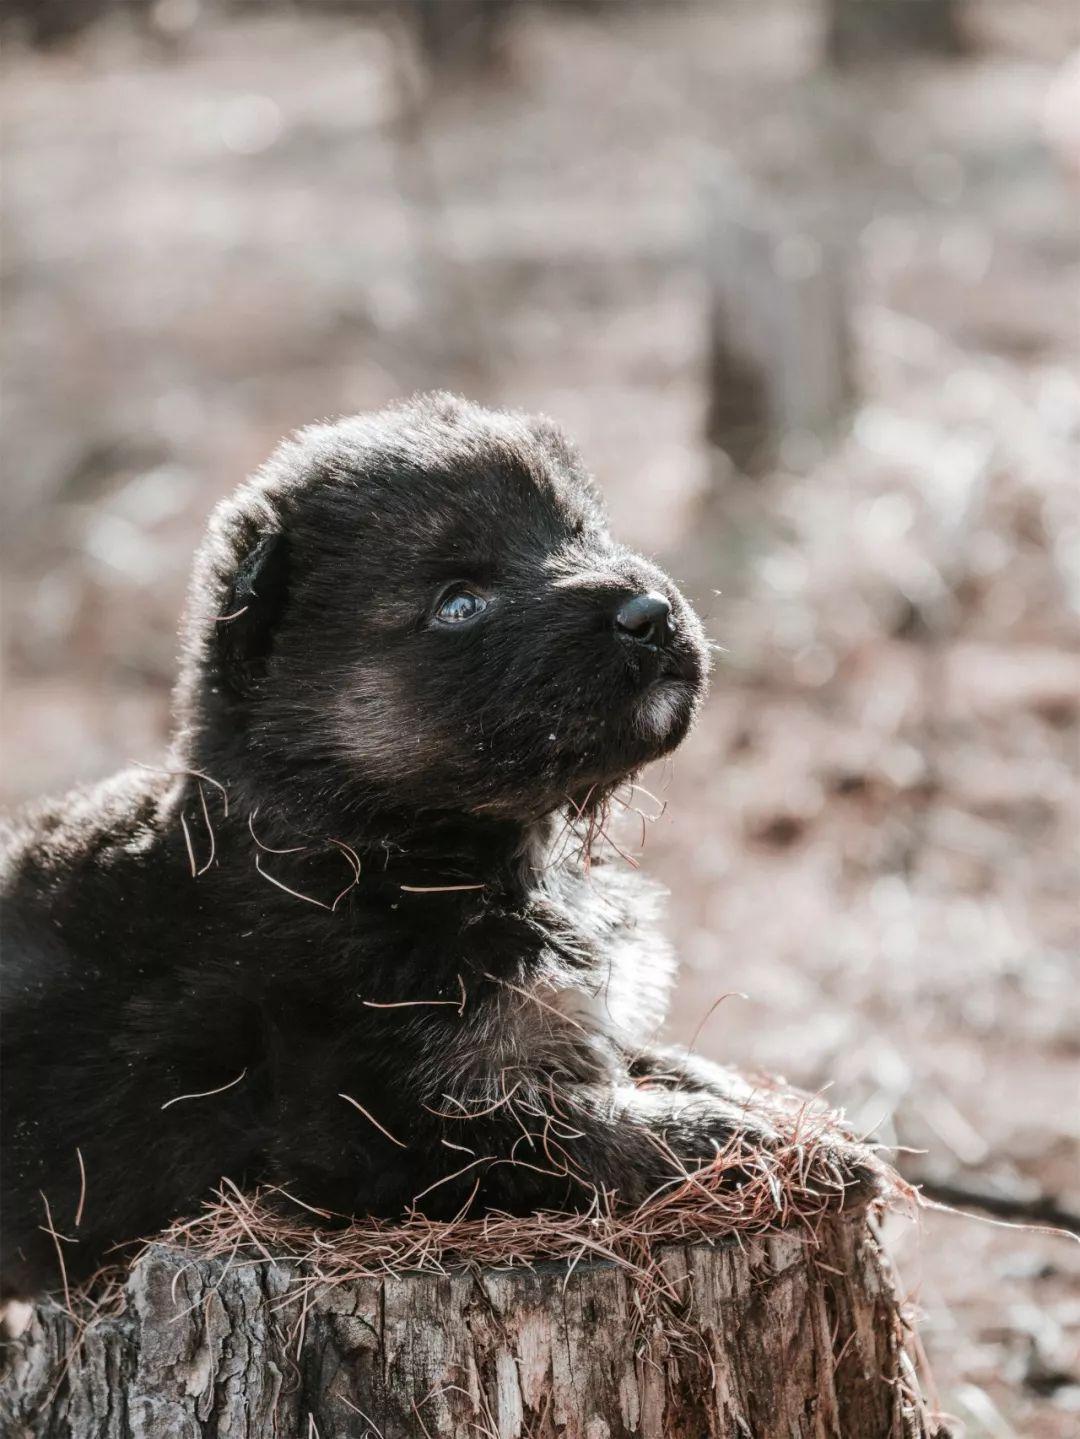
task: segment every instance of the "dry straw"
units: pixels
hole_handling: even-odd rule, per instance
[[[657,1251],[666,1245],[716,1244],[780,1229],[801,1234],[812,1244],[823,1219],[911,1194],[905,1185],[868,1147],[857,1143],[821,1102],[770,1086],[758,1093],[754,1107],[766,1111],[780,1138],[766,1150],[736,1134],[712,1162],[690,1171],[670,1155],[672,1178],[634,1209],[618,1206],[612,1195],[596,1189],[578,1212],[545,1211],[522,1217],[494,1210],[477,1217],[466,1217],[482,1180],[478,1174],[469,1197],[456,1218],[431,1219],[414,1207],[397,1220],[350,1220],[310,1204],[279,1185],[244,1194],[228,1180],[197,1216],[174,1224],[152,1242],[184,1250],[192,1261],[226,1260],[225,1268],[252,1258],[289,1263],[293,1276],[284,1304],[310,1300],[314,1292],[358,1280],[412,1272],[446,1274],[466,1267],[520,1268],[557,1260],[567,1265],[567,1279],[581,1261],[607,1261],[628,1270],[649,1290],[667,1290]],[[483,1156],[456,1173],[465,1175],[491,1157]],[[851,1166],[858,1163],[861,1178],[853,1181]]]
[[[105,1269],[64,1299],[75,1329],[53,1388],[54,1395],[96,1323],[124,1311],[127,1271],[162,1244],[182,1254],[173,1281],[177,1320],[187,1311],[176,1285],[188,1266],[209,1261],[216,1270],[210,1287],[221,1286],[232,1268],[254,1264],[278,1264],[289,1283],[274,1307],[291,1313],[290,1347],[301,1352],[310,1306],[331,1289],[363,1279],[381,1279],[413,1272],[441,1275],[484,1268],[519,1269],[550,1261],[565,1265],[564,1285],[583,1261],[619,1265],[635,1285],[640,1324],[647,1329],[662,1313],[666,1342],[710,1360],[692,1326],[678,1317],[683,1306],[661,1261],[665,1246],[734,1243],[781,1229],[815,1246],[821,1225],[835,1215],[917,1198],[870,1146],[859,1143],[822,1102],[762,1078],[753,1100],[755,1112],[770,1122],[778,1136],[766,1149],[737,1132],[710,1163],[689,1171],[667,1150],[672,1177],[636,1208],[620,1207],[611,1194],[584,1185],[585,1203],[575,1212],[545,1211],[523,1217],[495,1211],[468,1218],[487,1163],[519,1163],[482,1155],[449,1177],[477,1175],[457,1216],[434,1220],[413,1207],[396,1220],[351,1220],[312,1204],[279,1184],[245,1194],[227,1177],[198,1215],[175,1223],[140,1246],[128,1264]]]

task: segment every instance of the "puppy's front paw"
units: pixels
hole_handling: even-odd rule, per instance
[[[820,1135],[814,1143],[807,1179],[808,1185],[820,1193],[829,1207],[836,1207],[848,1212],[858,1212],[889,1193],[891,1186],[889,1169],[868,1146],[832,1132]]]
[[[664,1127],[664,1139],[695,1182],[714,1190],[742,1190],[750,1201],[756,1194],[782,1219],[787,1212],[857,1212],[888,1192],[888,1169],[867,1146],[858,1143],[840,1127],[837,1118],[821,1104],[808,1098],[757,1090],[741,1077],[718,1070],[710,1089],[680,1094],[669,1089],[665,1096],[671,1107],[671,1119]]]

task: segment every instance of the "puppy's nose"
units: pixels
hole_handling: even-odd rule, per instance
[[[667,644],[672,631],[670,602],[656,591],[638,595],[624,602],[617,611],[614,618],[616,630],[635,642],[661,648]]]

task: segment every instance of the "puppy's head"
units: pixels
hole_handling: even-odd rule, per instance
[[[597,493],[572,448],[549,421],[477,407],[440,394],[384,412],[308,428],[281,446],[266,467],[217,510],[196,569],[189,610],[182,698],[197,734],[235,753],[237,739],[262,780],[394,809],[484,812],[526,819],[596,794],[681,742],[702,698],[707,660],[699,621],[671,581],[659,569],[611,541]]]

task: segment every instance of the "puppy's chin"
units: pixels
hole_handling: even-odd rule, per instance
[[[601,783],[608,785],[669,753],[680,745],[687,733],[696,712],[701,686],[698,682],[666,675],[650,684],[635,697],[617,721],[617,726],[608,732],[608,743],[603,753],[606,763]]]
[[[636,737],[650,750],[649,758],[658,758],[680,743],[688,730],[695,706],[696,688],[689,681],[667,678],[651,685],[636,701],[633,726]]]
[[[530,778],[523,767],[519,773],[520,787],[509,785],[498,796],[487,795],[480,803],[470,806],[470,812],[529,821],[564,807],[567,801],[581,813],[597,808],[611,790],[646,765],[673,751],[685,738],[698,707],[703,685],[699,679],[665,676],[654,681],[624,704],[577,727],[576,742],[548,751],[548,763],[540,773]],[[556,733],[550,733],[548,739],[555,742]]]
[[[700,690],[699,684],[688,680],[666,677],[651,684],[633,700],[628,711],[619,717],[617,730],[608,732],[600,765],[596,767],[594,757],[568,790],[575,803],[580,803],[586,796],[601,795],[648,764],[668,754],[678,746],[686,736],[696,711]]]

